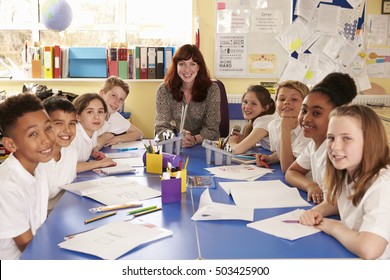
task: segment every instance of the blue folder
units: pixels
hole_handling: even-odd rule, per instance
[[[107,57],[106,48],[102,47],[70,47],[69,50],[69,77],[75,78],[79,77],[86,78],[107,78]]]

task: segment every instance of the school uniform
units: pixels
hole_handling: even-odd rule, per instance
[[[371,186],[367,190],[359,204],[355,208],[350,198],[348,197],[354,193],[353,187],[355,182],[348,184],[346,182],[337,201],[341,221],[349,228],[358,232],[369,232],[379,235],[387,241],[387,245],[383,254],[378,259],[390,259],[390,183],[390,164],[387,168],[381,170],[378,177]]]
[[[0,259],[19,259],[21,253],[13,239],[30,229],[33,235],[45,220],[47,215],[48,197],[48,186],[47,175],[44,169],[38,166],[34,172],[34,176],[30,174],[12,154],[0,165],[0,177],[2,181],[0,188]]]
[[[268,132],[268,124],[275,119],[275,114],[271,115],[267,115],[261,116],[257,118],[253,121],[253,126],[252,124],[253,129],[263,129]],[[263,138],[257,143],[262,147],[268,150],[270,150],[270,143],[269,136],[267,136]]]
[[[127,131],[128,131],[131,126],[131,123],[123,117],[120,113],[116,112],[109,116],[108,120],[105,121],[103,126],[98,131],[98,136],[102,135],[103,133],[108,132],[115,134],[121,134]]]
[[[75,148],[77,150],[78,156],[78,161],[84,162],[89,160],[93,148],[97,146],[97,141],[98,133],[96,130],[90,138],[80,123],[76,123],[76,135],[74,140],[72,141],[71,146]]]
[[[61,157],[57,162],[53,159],[46,163],[40,163],[45,170],[48,175],[49,189],[49,210],[53,209],[54,206],[58,200],[59,200],[63,193],[59,187],[72,182],[76,178],[77,172],[77,168],[78,154],[76,148],[71,146],[66,147],[62,147],[60,153],[61,151]]]
[[[326,161],[326,142],[325,140],[317,150],[315,148],[315,144],[313,140],[311,140],[301,154],[296,158],[296,162],[303,168],[311,171],[312,180],[317,183],[323,191],[323,180],[325,175]]]
[[[290,132],[291,138],[291,144],[292,152],[295,158],[299,156],[306,147],[311,140],[310,138],[306,138],[303,134],[303,129],[299,125]],[[268,128],[270,143],[270,150],[275,152],[280,160],[280,133],[281,119],[279,116],[268,124]]]

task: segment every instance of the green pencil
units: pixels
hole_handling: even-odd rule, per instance
[[[148,206],[150,207],[146,207],[138,209],[128,212],[128,215],[132,215],[137,213],[142,212],[153,209],[157,208],[157,206]]]

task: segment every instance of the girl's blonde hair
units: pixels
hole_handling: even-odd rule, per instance
[[[352,179],[355,182],[353,195],[350,198],[355,206],[357,206],[366,192],[377,177],[381,169],[385,168],[390,162],[388,140],[385,130],[381,121],[375,112],[369,107],[361,105],[346,105],[335,108],[330,114],[329,118],[347,116],[355,119],[360,122],[363,133],[363,155],[362,160]],[[340,170],[336,169],[327,156],[326,175],[324,181],[327,192],[327,201],[330,203],[335,203],[340,194],[345,183],[345,180],[348,175],[346,169]]]

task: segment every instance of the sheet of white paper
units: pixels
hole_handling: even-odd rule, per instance
[[[247,224],[248,227],[279,237],[290,240],[294,240],[314,234],[321,231],[313,226],[308,226],[302,225],[298,223],[287,223],[282,221],[289,220],[298,220],[300,216],[305,210],[298,209],[293,211],[277,216],[267,219],[262,220]]]
[[[116,144],[111,146],[112,149],[145,149],[145,147],[143,141],[133,141],[129,142],[124,142]]]
[[[289,187],[278,180],[272,180],[268,181],[244,182],[219,182],[220,185],[227,193],[232,195],[234,201],[237,206],[243,206],[256,209],[265,208],[299,207],[310,206],[310,204],[301,197],[297,189]]]
[[[133,180],[126,180],[113,176],[109,176],[104,178],[71,184],[63,186],[61,188],[80,195],[89,197],[106,205],[122,204],[134,201],[138,201],[160,196],[161,192],[140,184]]]
[[[196,221],[203,220],[240,220],[253,221],[254,217],[254,210],[247,207],[241,207],[233,205],[218,203],[213,202],[208,189],[206,189],[202,194],[200,198],[199,207],[195,214],[193,215],[191,219]]]
[[[112,158],[112,159],[125,158],[136,158],[142,156],[137,150],[133,151],[130,150],[130,151],[117,152],[113,153],[105,153],[106,156]]]
[[[59,247],[65,249],[80,252],[97,256],[103,259],[107,259],[114,260],[140,245],[172,234],[172,232],[162,229],[156,227],[152,228],[127,222],[119,221],[121,222],[113,222],[93,230],[83,233],[78,234],[74,237],[58,244]]]
[[[206,170],[218,177],[236,180],[247,180],[251,181],[260,177],[268,173],[272,173],[272,169],[262,168],[264,167],[258,167],[254,165],[228,165],[224,166],[219,166],[208,168]]]
[[[340,16],[341,8],[338,6],[331,5],[325,4],[320,4],[319,8],[318,9],[319,11],[317,21],[317,30],[322,33],[332,35],[336,35],[338,30],[337,28]]]
[[[130,165],[134,167],[143,167],[144,165],[144,163],[142,157],[135,157],[131,158],[120,158],[112,159],[119,164],[126,164]]]

